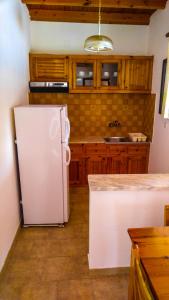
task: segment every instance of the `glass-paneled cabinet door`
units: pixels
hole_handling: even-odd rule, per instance
[[[113,89],[120,89],[122,86],[122,61],[120,60],[104,60],[98,62],[98,72],[97,70],[98,76],[98,81],[97,83],[99,88],[108,90]]]
[[[91,59],[85,60],[80,59],[78,60],[73,61],[73,89],[80,90],[87,90],[94,89],[96,86],[96,61],[94,60],[89,60]]]

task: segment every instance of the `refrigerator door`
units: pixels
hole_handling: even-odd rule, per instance
[[[69,166],[71,155],[70,149],[68,145],[69,141],[70,133],[70,124],[69,120],[67,116],[67,107],[64,107],[61,112],[62,140],[62,145],[63,161],[62,159],[63,167],[63,177],[64,195],[64,221],[67,222],[68,222],[70,212],[69,203]]]
[[[15,120],[17,140],[18,153],[20,177],[21,184],[22,200],[24,220],[24,224],[53,224],[64,223],[64,202],[63,173],[63,165],[62,161],[63,157],[61,138],[61,107],[53,107],[29,106],[27,107],[19,107],[15,108]]]
[[[63,158],[63,179],[64,195],[64,199],[63,203],[64,207],[64,222],[68,222],[70,212],[69,201],[69,163],[68,165],[69,157],[69,152],[68,150],[69,146],[64,143],[62,144]]]
[[[65,142],[68,146],[70,135],[70,122],[67,116],[65,122],[66,120],[66,131],[65,138]]]

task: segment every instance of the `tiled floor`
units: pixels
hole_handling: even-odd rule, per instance
[[[71,213],[70,222],[63,228],[46,227],[40,228],[22,228],[18,235],[5,268],[0,276],[0,300],[92,300],[126,300],[127,296],[128,274],[123,272],[117,274],[113,269],[103,270],[89,270],[87,261],[88,245],[88,190],[83,188],[71,189]]]

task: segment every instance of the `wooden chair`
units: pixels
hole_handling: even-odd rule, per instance
[[[164,224],[165,226],[169,226],[169,205],[165,205],[164,210]]]
[[[154,300],[154,298],[150,289],[146,274],[145,273],[141,264],[139,254],[139,249],[137,245],[135,245],[132,247],[131,256],[130,276],[129,286],[128,297],[129,300]]]

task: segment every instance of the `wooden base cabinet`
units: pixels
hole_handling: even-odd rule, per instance
[[[96,155],[91,155],[91,156],[85,159],[85,181],[87,184],[87,176],[90,174],[106,174],[106,158],[102,156]]]
[[[83,144],[71,144],[70,149],[71,147],[71,162],[69,168],[69,179],[70,185],[77,186],[82,186],[86,184],[85,179],[85,159],[83,153]]]
[[[136,156],[134,157],[129,157],[127,160],[127,173],[130,174],[142,174],[147,173],[148,169],[147,171],[148,167],[147,164],[147,160],[145,156]]]
[[[128,147],[127,164],[127,173],[130,174],[143,174],[148,172],[148,163],[149,153],[149,149],[148,145],[144,144],[146,145],[132,145]]]
[[[125,174],[127,173],[127,169],[126,160],[122,157],[119,155],[120,156],[116,156],[108,157],[107,160],[107,167],[106,174]]]
[[[70,185],[75,186],[83,186],[88,184],[88,175],[91,174],[140,174],[148,172],[149,148],[150,144],[138,144],[140,145],[130,144],[122,145],[117,144],[113,145],[101,144],[91,144],[71,144],[70,146],[72,154],[72,157],[69,170],[69,175]]]
[[[80,186],[85,184],[84,168],[84,159],[80,158],[72,158],[71,161],[69,169],[69,179],[70,185],[75,185]]]

